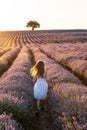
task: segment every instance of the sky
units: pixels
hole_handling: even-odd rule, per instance
[[[49,29],[47,30],[56,29],[87,29],[87,0],[0,0],[0,30],[27,30],[26,25],[28,21],[34,20],[40,23],[40,30],[44,30]]]

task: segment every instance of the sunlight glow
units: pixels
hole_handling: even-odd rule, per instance
[[[86,15],[87,9],[87,0],[43,0],[45,1],[37,0],[0,0],[0,30],[23,30],[27,29],[26,26],[27,22],[31,20],[35,20],[39,22],[41,26],[40,25],[40,29],[87,29],[87,19]]]

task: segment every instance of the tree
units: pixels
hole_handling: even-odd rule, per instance
[[[32,31],[34,31],[35,28],[39,28],[40,26],[40,24],[36,21],[29,21],[26,26],[27,27],[32,27]]]

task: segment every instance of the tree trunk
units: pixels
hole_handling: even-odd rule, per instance
[[[32,31],[34,31],[34,27],[32,27]]]

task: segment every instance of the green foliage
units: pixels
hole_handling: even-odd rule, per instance
[[[26,26],[27,27],[32,27],[32,31],[34,31],[35,28],[39,28],[40,26],[40,24],[36,21],[29,21]]]
[[[17,122],[19,122],[24,126],[26,122],[26,119],[27,121],[29,117],[27,112],[25,112],[22,108],[17,106],[16,104],[12,103],[12,104],[7,100],[7,101],[2,102],[4,103],[0,103],[0,114],[3,114],[1,113],[6,112],[6,114],[13,114],[11,115],[15,118],[13,119],[16,119]]]

